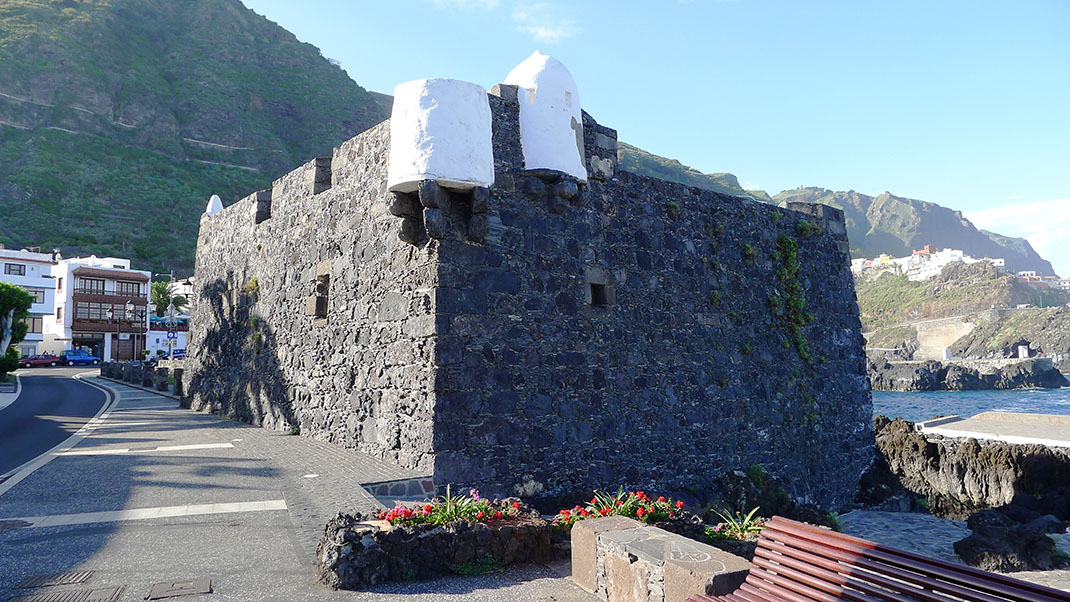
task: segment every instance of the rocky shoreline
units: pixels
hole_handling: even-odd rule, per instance
[[[1070,450],[1033,444],[1016,444],[967,438],[949,438],[918,432],[910,421],[877,416],[874,421],[878,457],[874,466],[863,478],[859,501],[869,508],[898,511],[927,511],[940,518],[964,520],[972,533],[954,544],[955,553],[970,566],[996,571],[1047,570],[1064,566],[1067,560],[1055,553],[1050,534],[1065,532],[1070,515]]]
[[[1003,390],[1032,388],[1055,388],[1070,386],[1070,381],[1057,370],[1049,358],[1039,358],[1019,360],[961,361],[887,361],[883,358],[869,357],[867,361],[867,371],[873,390],[899,392],[932,391]]]

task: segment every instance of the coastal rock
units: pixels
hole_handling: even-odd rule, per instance
[[[1053,541],[1044,534],[1018,526],[1003,527],[997,526],[985,526],[975,530],[969,537],[954,543],[954,549],[961,559],[969,565],[986,571],[1009,572],[1035,570],[1048,570],[1053,568]]]
[[[1048,513],[1065,520],[1069,496],[1066,484],[1070,482],[1070,454],[1067,450],[1043,446],[925,436],[915,430],[913,423],[899,418],[892,420],[880,416],[874,419],[878,452],[887,463],[890,471],[909,492],[926,499],[932,514],[946,518],[963,519],[980,510],[1007,505],[1020,494],[1032,494],[1038,506],[1028,520]]]
[[[1070,386],[1070,382],[1054,366],[1050,358],[1038,358],[1023,360],[968,360],[948,362],[934,361],[887,361],[880,356],[870,355],[867,359],[867,370],[873,390],[903,392],[926,391],[1004,390],[1028,388],[1055,388]]]

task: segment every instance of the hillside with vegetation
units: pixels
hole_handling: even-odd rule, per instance
[[[742,188],[736,176],[730,173],[719,173],[705,174],[676,160],[660,156],[620,141],[618,145],[618,163],[620,168],[637,174],[676,182],[720,193],[748,197],[768,202],[771,198],[763,191],[748,191]]]
[[[908,256],[914,250],[930,244],[939,248],[957,248],[974,257],[1004,258],[1009,271],[1034,270],[1043,275],[1055,275],[1051,264],[1039,256],[1025,239],[1008,237],[978,229],[958,211],[929,202],[901,197],[886,192],[876,196],[870,196],[853,191],[837,192],[821,188],[808,187],[784,191],[772,197],[775,202],[800,201],[826,204],[844,210],[852,254],[856,257],[875,257],[883,253],[896,257]]]
[[[1057,366],[1064,372],[1070,372],[1070,307],[1056,307],[1027,309],[1013,312],[996,320],[981,322],[971,333],[960,339],[950,348],[955,357],[987,358],[997,358],[1016,357],[1019,345],[1028,345],[1031,352],[1056,359]]]
[[[1016,277],[999,273],[990,263],[983,262],[972,264],[954,263],[946,266],[939,276],[927,281],[912,282],[904,275],[884,274],[874,279],[856,279],[856,291],[863,330],[868,332],[927,319],[966,315],[994,308],[1013,308],[1020,304],[1051,305],[1059,300],[1018,281]],[[901,338],[909,333],[893,331],[885,334],[884,338]]]
[[[196,2],[156,2],[149,0],[99,0],[93,1],[6,0],[0,4],[0,216],[0,244],[61,249],[66,255],[89,253],[129,256],[140,269],[191,271],[200,214],[213,192],[229,202],[267,185],[279,175],[381,121],[385,114],[370,95],[310,45],[234,0],[200,0]]]

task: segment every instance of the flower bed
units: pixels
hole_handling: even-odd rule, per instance
[[[755,507],[745,517],[738,513],[732,514],[727,511],[715,512],[723,521],[705,529],[705,538],[707,543],[733,554],[749,560],[753,560],[760,533],[765,523],[765,518],[755,516],[759,508]]]
[[[326,525],[317,553],[320,581],[335,589],[360,590],[383,582],[433,578],[451,573],[467,575],[489,572],[517,562],[543,562],[553,559],[554,551],[551,541],[551,525],[518,499],[494,500],[481,499],[474,489],[469,496],[451,496],[411,506],[398,506],[373,516],[340,514]]]
[[[577,521],[607,516],[625,516],[698,541],[703,541],[705,537],[704,527],[701,518],[686,509],[684,502],[663,496],[652,498],[642,491],[626,492],[620,488],[616,494],[595,491],[591,500],[585,506],[577,505],[570,509],[563,509],[554,518],[552,523],[557,534],[568,534]]]

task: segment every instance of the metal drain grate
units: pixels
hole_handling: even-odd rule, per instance
[[[117,602],[125,589],[125,585],[119,587],[88,590],[82,590],[54,591],[13,598],[8,602]]]
[[[17,589],[22,589],[85,583],[93,573],[92,571],[79,571],[53,575],[33,576],[29,577],[13,587]]]
[[[181,582],[171,582],[154,584],[146,600],[156,600],[180,596],[189,595],[209,594],[212,593],[212,581],[208,579]]]

